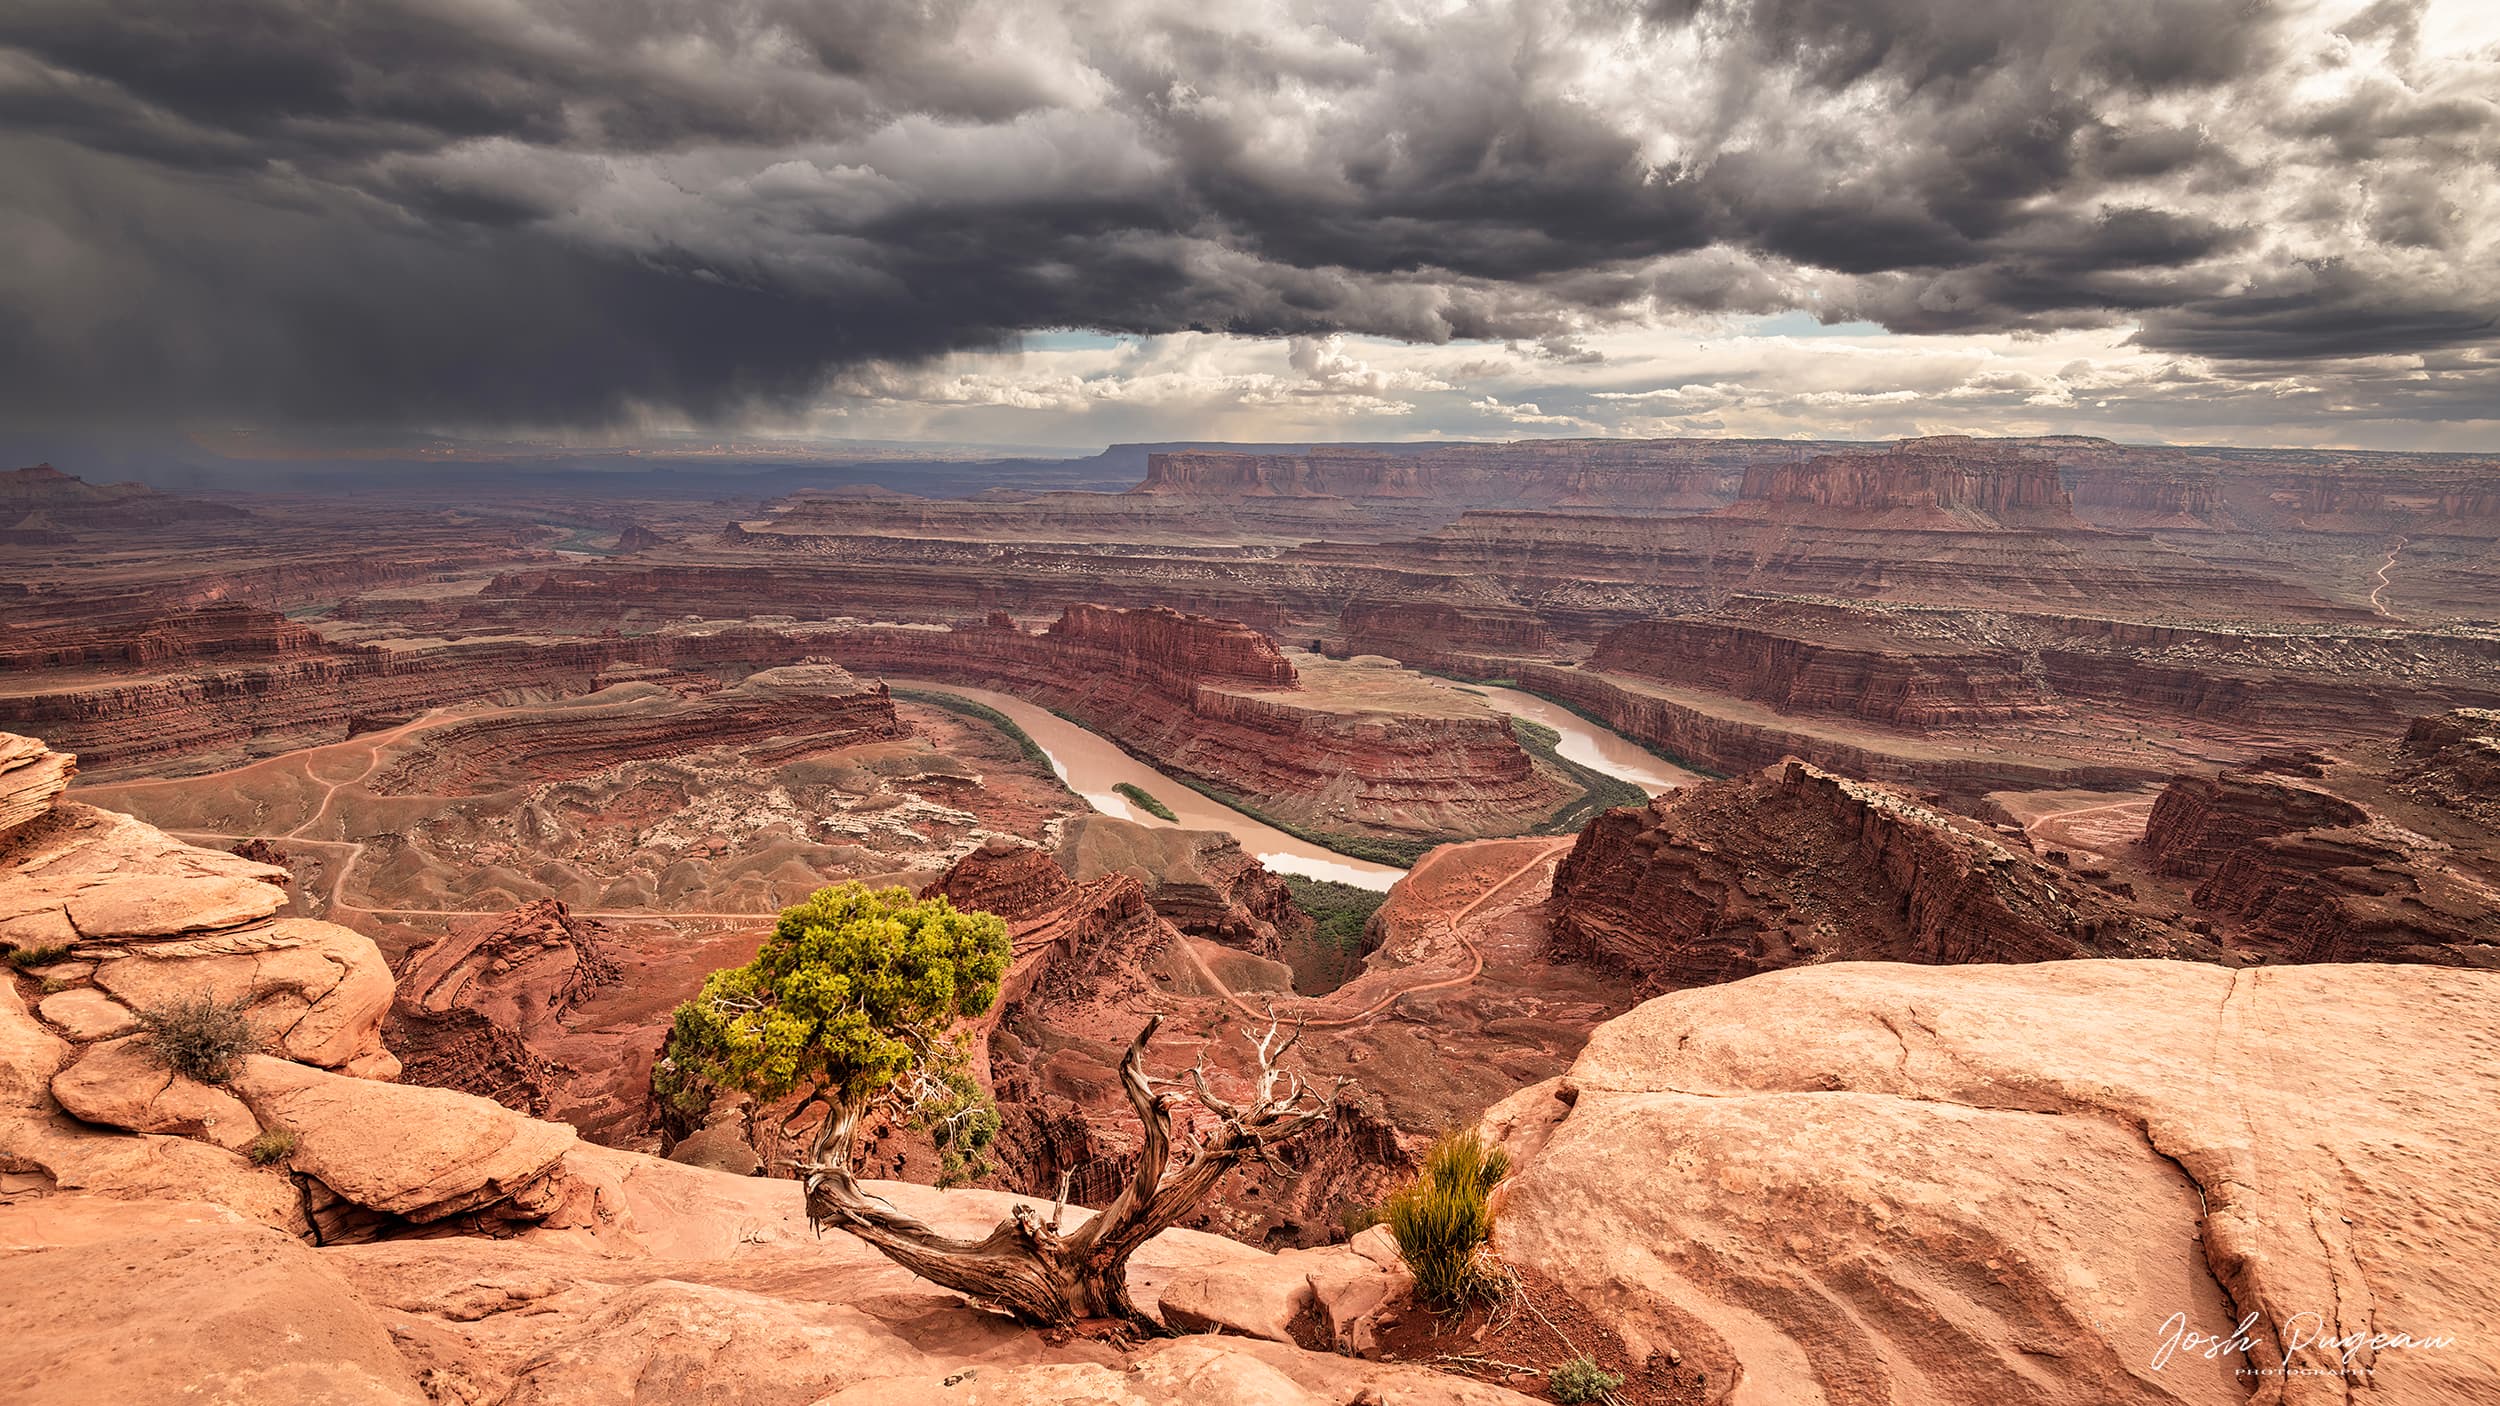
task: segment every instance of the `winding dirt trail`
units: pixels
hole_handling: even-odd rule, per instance
[[[1460,924],[1532,871],[1552,864],[1577,841],[1574,837],[1554,841],[1537,854],[1502,877],[1458,911],[1440,920],[1468,953],[1469,968],[1459,975],[1418,983],[1388,994],[1351,1015],[1298,1018],[1296,1023],[1307,1029],[1339,1029],[1368,1023],[1397,1002],[1415,994],[1470,984],[1483,972],[1483,957]],[[1233,1008],[1256,1020],[1269,1019],[1271,1011],[1250,1004],[1219,977],[1192,945],[1184,941],[1183,949],[1198,974]]]
[[[2369,597],[2371,608],[2383,617],[2398,618],[2383,605],[2383,595],[2390,583],[2389,576],[2401,552],[2409,542],[2408,538],[2399,536],[2389,551],[2386,559],[2375,573],[2376,583]]]

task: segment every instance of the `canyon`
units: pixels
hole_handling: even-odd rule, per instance
[[[1728,440],[1138,448],[1111,492],[1040,473],[954,498],[779,474],[772,497],[637,496],[629,478],[483,492],[185,498],[29,469],[1,487],[0,745],[0,1088],[0,1258],[29,1284],[102,1246],[154,1266],[157,1243],[250,1263],[235,1322],[312,1322],[317,1348],[260,1347],[295,1382],[356,1380],[373,1400],[629,1399],[655,1381],[759,1383],[800,1403],[965,1386],[1038,1401],[1109,1381],[1138,1399],[1498,1401],[1543,1389],[1533,1375],[1419,1365],[1393,1244],[1360,1226],[1444,1129],[1476,1126],[1514,1154],[1495,1246],[1534,1298],[1656,1401],[2246,1401],[2239,1372],[2320,1362],[2278,1325],[2293,1312],[2459,1337],[2455,1350],[2377,1358],[2378,1389],[2463,1402],[2500,1378],[2473,1325],[2500,1316],[2466,1267],[2486,1258],[2490,997],[2500,965],[2500,466],[2481,458],[1932,437],[1889,445]],[[689,1122],[651,1097],[672,1009],[814,888],[855,879],[1002,915],[1015,953],[1000,1003],[967,1032],[1001,1129],[971,1188],[945,1192],[927,1133],[880,1121],[861,1149],[880,1196],[967,1231],[1021,1199],[1101,1209],[1134,1171],[1140,1136],[1114,1071],[1136,1029],[1160,1016],[1157,1059],[1236,1089],[1257,1067],[1244,1028],[1298,1027],[1297,1069],[1348,1089],[1331,1128],[1275,1170],[1239,1170],[1137,1262],[1141,1302],[1206,1336],[1147,1346],[1030,1339],[803,1222],[776,1111],[727,1101]],[[229,1085],[170,1079],[146,1060],[137,1011],[185,990],[241,997],[266,1043]],[[12,1394],[92,1341],[63,1316],[9,1308],[0,1371]],[[2278,1328],[2215,1358],[2147,1366],[2171,1311],[2223,1328],[2253,1309]],[[99,1288],[99,1322],[146,1321],[133,1276]],[[243,1371],[212,1334],[187,1341],[195,1375]],[[2283,1378],[2277,1401],[2343,1400],[2333,1375]],[[297,1149],[264,1168],[249,1145],[282,1123]]]
[[[1988,1402],[2241,1402],[2248,1372],[2282,1381],[2293,1406],[2343,1399],[2356,1334],[2377,1390],[2424,1402],[2471,1401],[2500,1373],[2489,1344],[2440,1325],[2484,1321],[2495,1215],[2490,1191],[2493,973],[2378,963],[2234,970],[2195,960],[2093,960],[1941,966],[1848,962],[1777,971],[1657,997],[1592,1025],[1573,1056],[1482,1110],[1481,1131],[1512,1158],[1495,1244],[1559,1314],[1602,1304],[1608,1354],[1664,1399]],[[411,1083],[385,1042],[394,990],[378,948],[350,930],[283,916],[278,872],[66,799],[47,781],[43,807],[0,835],[11,922],[64,926],[73,940],[0,979],[0,1266],[18,1288],[0,1313],[0,1380],[28,1402],[85,1400],[83,1366],[123,1334],[146,1332],[147,1351],[117,1370],[152,1390],[250,1390],[337,1401],[744,1398],[870,1402],[922,1397],[976,1380],[985,1399],[1300,1402],[1525,1402],[1538,1380],[1389,1360],[1405,1272],[1377,1238],[1275,1251],[1187,1228],[1157,1236],[1131,1266],[1141,1305],[1199,1334],[1134,1343],[1029,1332],[914,1279],[845,1236],[812,1234],[793,1183],[619,1151],[471,1094]],[[1028,906],[1018,967],[1084,978],[1142,921],[1128,876],[1078,885],[1029,848],[1000,840],[944,880],[968,900]],[[520,923],[465,931],[397,992],[417,1004],[517,957],[496,999],[542,1004],[583,983],[580,934],[551,907]],[[271,1042],[221,1087],[166,1075],[133,1050],[126,1006],[183,991],[233,991]],[[1002,1217],[1015,1196],[872,1181],[876,1194],[957,1234]],[[1469,867],[1472,845],[1444,851],[1442,887],[1499,903],[1519,872]],[[2253,1304],[2247,1327],[2214,1354],[2162,1350],[2177,1321],[2223,1331]],[[233,1151],[274,1127],[288,1136],[269,1162]]]

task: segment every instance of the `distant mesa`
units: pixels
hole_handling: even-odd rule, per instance
[[[206,519],[244,520],[252,514],[231,505],[174,496],[139,483],[94,485],[45,463],[0,473],[0,523],[13,524],[0,534],[0,545],[45,545],[68,540],[69,533],[163,526]]]

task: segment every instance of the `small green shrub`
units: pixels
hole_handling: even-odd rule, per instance
[[[1604,1401],[1624,1383],[1620,1375],[1606,1372],[1592,1359],[1581,1355],[1571,1359],[1549,1373],[1547,1386],[1552,1400],[1565,1406]]]
[[[1472,1129],[1444,1134],[1429,1150],[1416,1180],[1391,1196],[1384,1207],[1386,1221],[1398,1242],[1402,1258],[1415,1278],[1417,1296],[1428,1305],[1446,1311],[1462,1310],[1471,1298],[1493,1296],[1495,1282],[1479,1255],[1494,1229],[1489,1192],[1509,1171],[1509,1156]]]
[[[15,947],[6,956],[6,961],[15,969],[24,970],[56,963],[68,957],[73,947],[68,942]]]
[[[247,1155],[255,1165],[265,1166],[277,1165],[292,1156],[297,1144],[297,1136],[291,1128],[281,1125],[271,1127],[261,1132],[247,1148]]]
[[[242,1058],[257,1051],[261,1042],[247,1020],[245,1002],[222,1002],[211,992],[139,1009],[136,1014],[147,1048],[157,1063],[168,1070],[208,1083],[222,1083],[232,1075]]]
[[[1145,789],[1130,782],[1114,783],[1113,791],[1148,813],[1167,822],[1177,822],[1178,817],[1174,811]]]

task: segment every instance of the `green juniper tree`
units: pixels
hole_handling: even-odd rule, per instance
[[[942,1155],[973,1156],[998,1124],[970,1074],[955,1026],[993,1005],[1012,954],[1005,924],[995,914],[958,912],[943,896],[917,900],[900,888],[872,891],[856,883],[827,888],[786,911],[752,963],[714,973],[694,999],[679,1007],[654,1081],[658,1094],[691,1112],[719,1089],[739,1089],[765,1102],[801,1095],[784,1127],[820,1112],[801,1171],[810,1222],[842,1228],[923,1277],[1049,1326],[1102,1316],[1146,1323],[1125,1290],[1125,1262],[1140,1244],[1195,1210],[1229,1168],[1254,1156],[1281,1170],[1275,1148],[1327,1120],[1335,1105],[1275,1065],[1297,1038],[1274,1027],[1254,1039],[1260,1067],[1247,1103],[1230,1103],[1210,1091],[1203,1066],[1189,1072],[1189,1086],[1220,1122],[1177,1170],[1171,1169],[1170,1112],[1178,1084],[1145,1074],[1143,1056],[1161,1017],[1150,1019],[1121,1064],[1122,1086],[1147,1132],[1132,1181],[1103,1213],[1062,1234],[1064,1203],[1047,1220],[1026,1204],[981,1241],[945,1237],[862,1189],[852,1166],[856,1129],[870,1110],[884,1106],[937,1132]]]

